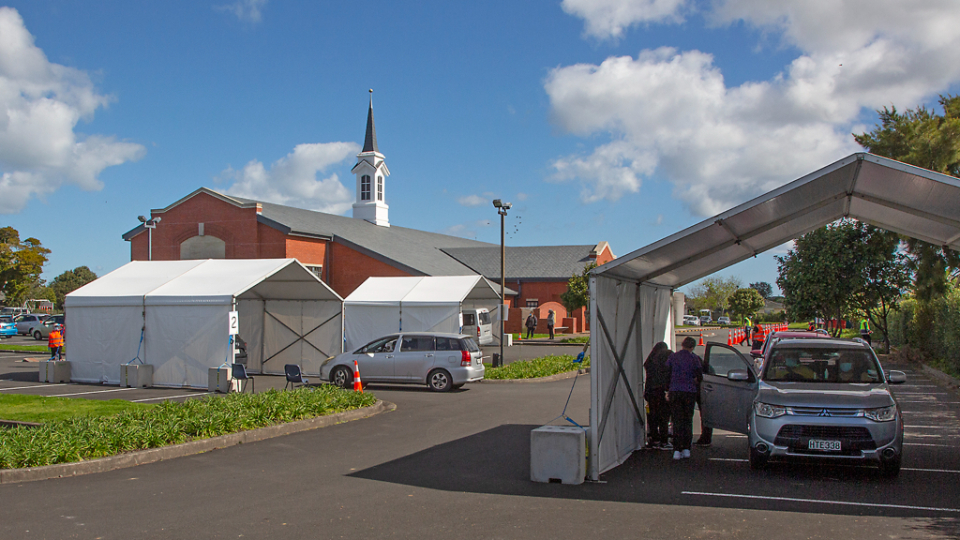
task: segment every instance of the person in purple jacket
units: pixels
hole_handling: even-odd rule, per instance
[[[674,460],[689,458],[692,441],[692,435],[694,408],[702,376],[702,359],[693,352],[698,342],[692,337],[686,337],[682,343],[682,350],[671,354],[667,361],[667,365],[671,371],[669,391],[668,397],[673,425],[673,436]]]

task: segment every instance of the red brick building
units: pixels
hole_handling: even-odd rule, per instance
[[[168,206],[152,210],[148,220],[122,236],[131,243],[131,260],[170,260],[212,258],[250,259],[261,258],[296,258],[344,298],[370,276],[482,275],[499,284],[499,245],[389,225],[386,201],[386,177],[390,174],[378,149],[371,103],[363,149],[354,168],[357,198],[352,217],[339,216],[287,206],[235,197],[202,187]],[[583,327],[584,309],[569,315],[559,302],[570,277],[592,261],[602,264],[614,258],[607,243],[602,242],[594,246],[507,247],[507,286],[518,293],[508,300],[512,308],[536,308],[544,319],[549,309],[557,311],[557,325]],[[562,318],[576,318],[576,323],[562,324]],[[515,315],[511,312],[510,325],[517,324]]]

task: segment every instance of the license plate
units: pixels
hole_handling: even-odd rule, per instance
[[[827,451],[841,451],[841,442],[839,441],[810,439],[808,442],[808,450]]]

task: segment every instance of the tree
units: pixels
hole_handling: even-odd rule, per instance
[[[55,295],[55,305],[58,310],[62,310],[64,305],[65,296],[71,292],[97,279],[97,275],[86,266],[82,266],[71,270],[65,271],[54,279],[50,287],[53,291]]]
[[[6,302],[10,305],[18,305],[22,304],[31,288],[40,281],[40,276],[50,250],[43,247],[38,239],[31,237],[21,241],[19,231],[11,227],[2,227],[0,231],[0,288],[6,297]]]
[[[722,312],[727,309],[730,296],[741,287],[742,282],[740,278],[735,276],[725,278],[719,277],[714,277],[706,278],[690,288],[689,302],[694,309],[709,309]]]
[[[577,309],[589,306],[589,272],[598,266],[592,262],[586,265],[581,273],[573,275],[568,282],[568,286],[567,291],[561,294],[561,301],[566,309],[571,313]]]
[[[754,283],[750,283],[748,287],[757,290],[763,299],[767,299],[771,297],[773,289],[770,283],[764,282],[758,282]]]
[[[764,307],[765,301],[763,297],[757,289],[751,286],[750,288],[742,288],[735,291],[731,296],[729,300],[730,310],[738,319],[752,315]]]
[[[881,330],[885,352],[889,352],[890,345],[888,317],[899,308],[899,301],[904,291],[909,287],[911,280],[911,273],[907,264],[909,259],[900,251],[901,241],[897,234],[861,224],[862,236],[861,244],[857,246],[862,267],[862,289],[855,294],[853,302],[870,322],[872,327]]]
[[[795,247],[784,256],[778,256],[778,285],[783,292],[790,317],[795,320],[818,317],[840,320],[851,311],[853,297],[861,285],[861,266],[858,261],[856,250],[850,249],[859,239],[860,234],[853,220],[844,219],[806,234],[796,240]],[[836,328],[833,332],[838,336],[840,329]]]

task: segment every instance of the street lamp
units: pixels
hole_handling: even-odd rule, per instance
[[[498,311],[500,316],[500,354],[497,361],[493,362],[493,367],[501,367],[503,364],[504,350],[504,333],[505,310],[507,309],[505,299],[505,251],[504,220],[508,210],[513,206],[510,202],[504,203],[499,199],[494,199],[492,205],[496,208],[501,219],[501,256],[500,260],[501,264],[501,305]]]
[[[157,223],[161,221],[161,217],[153,217],[148,220],[143,215],[138,216],[138,220],[143,223],[144,227],[148,229],[148,260],[152,261],[152,230],[156,228]]]

